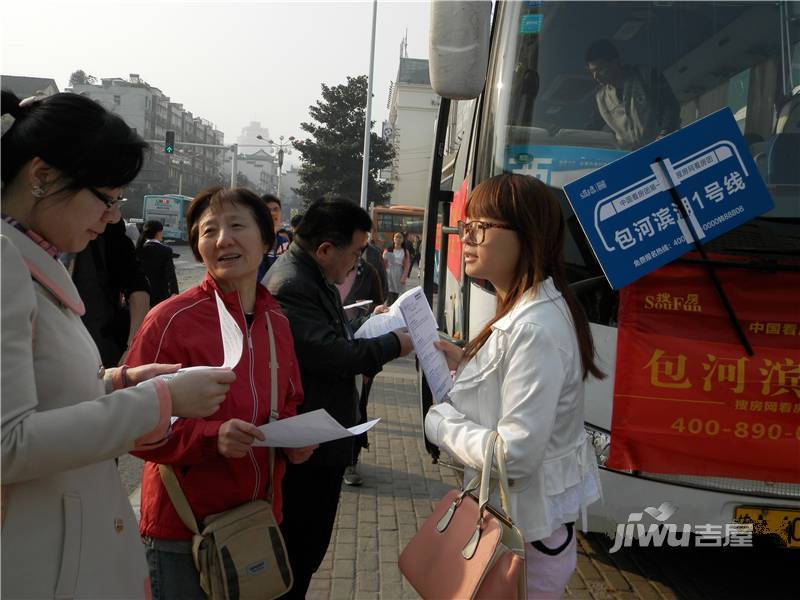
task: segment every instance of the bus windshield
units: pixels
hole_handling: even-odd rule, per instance
[[[740,254],[765,253],[786,257],[800,248],[800,78],[800,2],[505,2],[499,6],[489,76],[482,111],[480,140],[485,140],[476,157],[475,173],[478,181],[504,171],[530,174],[559,190],[567,183],[634,150],[727,106],[731,108],[775,203],[774,211],[714,241],[710,249]],[[566,250],[574,280],[600,274],[592,256],[581,240],[570,207],[562,196],[563,206],[573,233]]]

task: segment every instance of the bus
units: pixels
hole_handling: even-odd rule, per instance
[[[371,234],[377,246],[385,250],[393,247],[393,237],[395,233],[400,232],[409,235],[413,234],[421,237],[423,228],[424,208],[404,205],[391,205],[387,206],[373,206],[372,215],[373,228]]]
[[[618,469],[607,465],[614,432],[611,425],[618,330],[619,293],[610,288],[563,191],[564,185],[630,152],[635,144],[620,138],[598,114],[598,87],[587,69],[587,49],[600,39],[615,47],[623,65],[642,65],[665,80],[661,101],[675,103],[675,127],[682,127],[723,108],[730,107],[775,205],[773,210],[712,241],[708,251],[764,264],[777,271],[796,271],[800,262],[800,2],[540,1],[455,2],[434,0],[431,11],[430,69],[433,88],[441,96],[423,236],[423,287],[445,335],[458,343],[471,339],[495,312],[495,294],[488,284],[465,277],[456,225],[468,193],[482,180],[504,172],[524,173],[544,181],[560,201],[567,225],[565,256],[569,277],[590,320],[600,366],[610,377],[587,380],[585,427],[594,444],[605,500],[589,507],[589,530],[610,534],[646,507],[669,501],[680,507],[680,522],[721,527],[736,520],[740,507],[755,507],[754,519],[777,514],[784,524],[772,530],[779,545],[800,547],[800,480],[796,475],[783,481]],[[786,437],[800,468],[800,427]],[[431,403],[430,392],[420,374],[420,401],[423,416]],[[797,373],[785,395],[789,402],[800,403]],[[435,263],[445,287],[434,300]],[[795,423],[785,414],[769,414],[770,422]],[[667,455],[680,456],[680,447],[664,450]],[[439,451],[425,440],[435,458]],[[785,291],[800,298],[799,289]],[[755,444],[764,453],[769,447]]]
[[[164,226],[163,233],[165,239],[188,241],[188,233],[186,229],[185,217],[188,206],[192,199],[191,197],[177,194],[166,194],[162,195],[144,195],[143,221],[156,220],[161,221]]]

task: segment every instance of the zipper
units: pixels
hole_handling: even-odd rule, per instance
[[[251,333],[251,326],[247,324],[247,321],[240,296],[237,289],[237,294],[242,315],[244,320],[248,351],[248,373],[253,401],[253,412],[251,418],[251,424],[255,425],[258,412],[258,394],[254,379],[254,351]],[[256,478],[251,500],[257,500],[259,491],[261,476],[260,470],[252,448],[247,451],[255,472]],[[255,312],[254,314],[253,322],[255,322]]]

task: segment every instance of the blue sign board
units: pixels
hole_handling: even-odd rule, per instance
[[[773,202],[758,172],[730,109],[725,108],[564,186],[564,190],[612,288],[617,289],[678,258],[692,248],[693,238],[703,244],[773,208]],[[669,191],[673,183],[689,218],[689,225],[683,218]]]
[[[520,22],[520,34],[529,34],[538,33],[541,31],[543,22],[544,14],[529,14],[523,16]]]

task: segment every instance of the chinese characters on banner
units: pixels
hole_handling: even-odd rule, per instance
[[[736,268],[716,268],[719,278],[752,345],[755,355],[749,358],[737,340],[734,330],[702,265],[670,264],[621,290],[612,428],[612,444],[608,467],[662,473],[717,476],[800,483],[800,272],[761,272]]]

